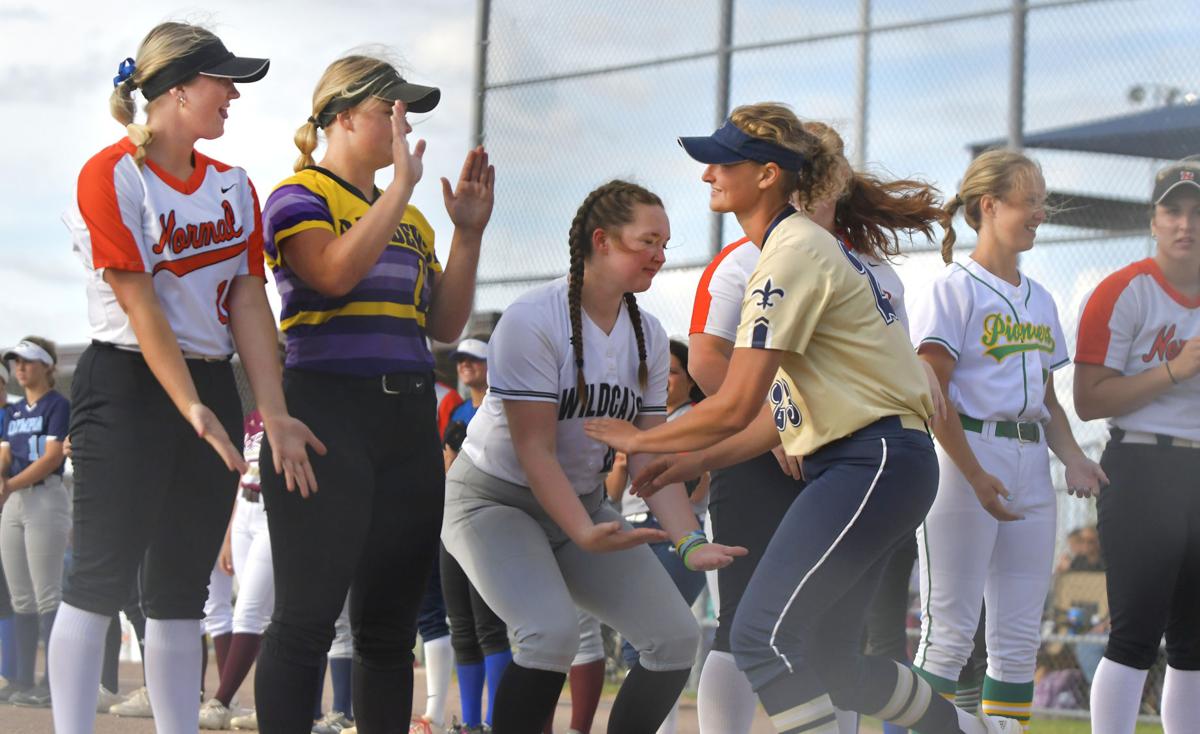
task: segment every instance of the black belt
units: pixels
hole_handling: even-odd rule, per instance
[[[368,390],[393,395],[418,395],[432,392],[434,383],[433,373],[429,372],[397,372],[367,377],[361,377],[308,370],[301,368],[288,368],[288,374],[305,378],[315,378],[333,384],[364,390]]]
[[[254,504],[260,502],[261,492],[247,487],[241,487],[241,495],[243,499]]]

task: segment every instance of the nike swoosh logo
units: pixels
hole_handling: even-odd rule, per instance
[[[224,194],[231,190],[238,185],[235,183],[227,187],[221,187],[220,191],[223,195]]]

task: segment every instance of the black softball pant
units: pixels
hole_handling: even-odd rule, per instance
[[[737,608],[755,570],[782,519],[804,487],[804,482],[795,480],[785,474],[772,453],[768,452],[745,462],[712,473],[709,508],[714,542],[748,548],[748,555],[717,571],[719,597],[718,622],[712,649],[731,653],[730,632]]]
[[[1100,462],[1112,484],[1102,490],[1098,499],[1098,523],[1112,625],[1105,656],[1114,662],[1145,671],[1154,663],[1164,632],[1168,665],[1180,670],[1200,670],[1200,449],[1117,443],[1109,442]]]
[[[440,555],[440,564],[442,591],[449,619],[451,641],[457,665],[471,665],[483,663],[486,656],[510,650],[506,625],[485,602],[471,583],[456,559],[442,545]]]
[[[320,490],[307,498],[286,489],[283,476],[275,473],[269,436],[263,442],[260,463],[275,573],[275,609],[264,636],[255,679],[258,723],[263,734],[297,734],[311,730],[312,700],[347,592],[350,596],[350,621],[354,639],[353,704],[359,731],[369,734],[407,730],[411,713],[416,620],[437,551],[444,499],[444,469],[437,429],[432,374],[389,379],[389,394],[379,381],[296,370],[284,370],[284,391],[290,414],[304,421],[329,449],[325,457],[309,453]]]
[[[74,561],[64,586],[63,601],[77,608],[105,616],[113,616],[127,603],[141,566],[141,607],[151,619],[202,619],[209,577],[220,548],[239,479],[178,412],[140,354],[94,343],[84,351],[74,373],[70,432],[74,473],[73,527]],[[231,438],[241,436],[242,411],[230,363],[186,360],[200,400],[214,412]]]

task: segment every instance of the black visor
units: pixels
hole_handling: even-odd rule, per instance
[[[332,100],[313,118],[318,127],[324,128],[333,121],[338,113],[358,105],[369,97],[374,97],[388,102],[403,101],[409,111],[420,113],[428,112],[434,109],[440,101],[440,92],[438,88],[415,84],[405,81],[394,69],[388,68],[371,79],[364,82],[363,88],[357,94]]]
[[[198,75],[227,78],[235,82],[255,82],[264,77],[269,69],[269,59],[239,57],[228,51],[220,40],[215,40],[202,45],[185,55],[173,61],[142,83],[141,88],[144,97],[149,101],[161,95],[171,88],[187,81]]]

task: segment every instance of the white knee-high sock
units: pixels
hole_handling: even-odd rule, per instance
[[[145,647],[145,670],[147,686],[158,734],[194,734],[198,729],[199,696],[201,687],[201,642],[202,628],[200,620],[168,620],[148,619],[146,624]]]
[[[701,734],[747,734],[752,724],[758,701],[746,676],[737,667],[732,654],[727,652],[711,651],[706,658],[701,674],[698,688],[697,701],[699,726]]]
[[[453,667],[453,653],[450,636],[446,636],[432,641],[424,642],[424,650],[426,673],[427,699],[425,715],[437,728],[445,724],[445,713],[451,674]]]
[[[1161,712],[1165,734],[1180,734],[1195,730],[1200,723],[1200,671],[1184,671],[1168,666],[1163,691]]]
[[[55,731],[61,734],[91,734],[94,726],[106,634],[110,621],[108,617],[79,609],[62,602],[59,608],[51,636],[48,654],[51,687],[53,691],[52,704]]]
[[[678,723],[679,702],[677,700],[667,717],[657,730],[656,734],[676,734]]]
[[[1103,658],[1098,666],[1091,689],[1092,734],[1127,734],[1134,730],[1143,690],[1148,671],[1140,670]]]

